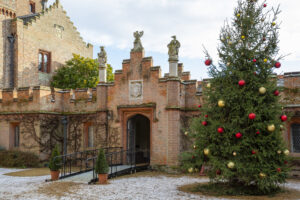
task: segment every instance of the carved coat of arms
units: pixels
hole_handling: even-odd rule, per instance
[[[130,81],[129,86],[130,86],[129,91],[130,89],[130,99],[135,100],[142,99],[143,97],[143,85],[142,81]]]

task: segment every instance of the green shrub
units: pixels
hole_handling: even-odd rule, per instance
[[[55,157],[60,156],[60,153],[57,145],[56,145],[52,152],[49,163],[49,167],[51,171],[58,171],[61,167],[61,158],[58,158],[54,159]]]
[[[33,153],[29,152],[25,152],[14,150],[1,150],[0,153],[0,165],[1,167],[18,168],[26,168],[39,167],[40,163],[39,157]]]
[[[95,170],[96,174],[107,174],[109,171],[109,167],[107,163],[105,154],[103,149],[100,149],[99,152],[98,157],[96,163]]]

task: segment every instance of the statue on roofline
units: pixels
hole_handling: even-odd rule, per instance
[[[102,46],[100,47],[101,51],[102,52],[98,53],[98,57],[99,67],[106,67],[107,61],[107,54],[104,48],[104,46]]]
[[[178,60],[179,49],[181,45],[180,46],[180,42],[176,39],[176,36],[172,36],[173,40],[168,44],[168,48],[169,60]]]
[[[139,52],[143,50],[144,50],[144,49],[141,42],[140,38],[142,37],[144,32],[142,31],[138,32],[140,31],[136,31],[135,33],[134,31],[134,35],[133,33],[135,39],[134,42],[134,48],[130,51],[135,52]]]

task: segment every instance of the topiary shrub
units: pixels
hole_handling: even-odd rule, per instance
[[[36,154],[29,152],[25,152],[14,150],[1,150],[0,153],[0,165],[1,167],[18,168],[25,168],[40,167],[40,162],[39,158]]]
[[[109,167],[107,163],[105,154],[103,149],[100,149],[99,152],[96,162],[95,170],[96,174],[107,174],[109,171]]]
[[[61,158],[58,158],[54,159],[55,157],[60,156],[60,153],[57,144],[54,149],[53,148],[49,163],[49,167],[51,171],[58,171],[61,167]]]

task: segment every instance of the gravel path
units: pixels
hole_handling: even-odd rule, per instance
[[[208,179],[187,177],[167,177],[163,176],[149,177],[136,177],[110,180],[110,184],[106,185],[89,185],[85,182],[70,183],[60,181],[53,183],[45,183],[45,179],[50,177],[48,176],[32,177],[16,177],[6,176],[2,174],[21,170],[9,169],[4,169],[0,168],[0,200],[13,199],[31,200],[40,199],[38,200],[61,199],[67,200],[74,199],[89,199],[94,200],[98,199],[105,200],[187,200],[204,199],[206,198],[178,191],[177,187],[181,185],[204,182],[208,181]],[[300,182],[291,182],[286,185],[286,187],[300,190]],[[43,188],[47,188],[46,191],[52,188],[56,196],[47,193]],[[69,187],[63,186],[63,184],[75,185]],[[208,198],[211,199],[222,199],[220,198]],[[60,184],[62,185],[58,188],[57,188]],[[63,192],[59,192],[60,189]]]

